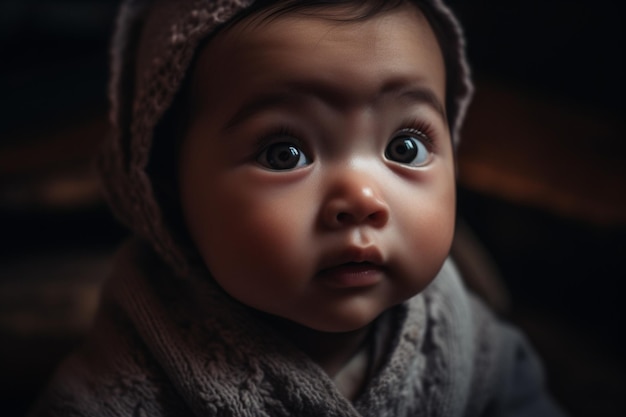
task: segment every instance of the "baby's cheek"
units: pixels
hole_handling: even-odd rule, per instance
[[[402,284],[407,292],[420,291],[433,280],[449,253],[454,230],[455,213],[453,200],[446,196],[439,199],[431,194],[430,198],[414,201],[409,210],[400,210],[396,215],[397,224],[395,230],[398,238],[391,244],[395,253],[401,259],[403,283]]]
[[[282,210],[274,204],[264,204],[246,205],[244,210],[237,210],[237,216],[229,216],[221,222],[216,222],[217,235],[208,251],[209,267],[218,280],[222,278],[232,283],[241,281],[251,291],[265,292],[279,282],[283,286],[290,286],[289,277],[299,277],[309,268],[306,250],[302,246],[306,239],[303,229],[303,221],[298,221],[289,210]],[[297,285],[294,279],[293,285]]]
[[[308,264],[308,259],[314,250],[306,246],[312,242],[312,236],[307,226],[308,222],[305,217],[299,218],[298,211],[293,209],[283,210],[274,205],[261,209],[257,209],[247,228],[249,238],[244,245],[259,266],[269,270],[276,269],[275,274],[291,274],[299,277]]]

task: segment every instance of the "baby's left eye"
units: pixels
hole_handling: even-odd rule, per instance
[[[425,143],[426,140],[422,132],[410,130],[409,132],[404,131],[397,134],[389,143],[385,151],[385,157],[392,161],[416,167],[425,166],[430,160],[432,154]]]

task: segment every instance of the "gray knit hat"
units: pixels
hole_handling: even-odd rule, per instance
[[[112,45],[112,72],[109,90],[111,106],[110,118],[112,130],[103,150],[99,163],[105,194],[116,216],[138,236],[151,242],[155,249],[178,274],[184,276],[189,268],[188,253],[181,244],[180,234],[174,230],[159,204],[150,176],[147,170],[156,126],[170,107],[182,84],[201,41],[234,16],[249,7],[255,0],[127,0],[121,6]],[[454,146],[458,144],[460,127],[473,90],[465,55],[464,39],[458,22],[441,0],[413,0],[435,27],[446,60],[447,82],[447,111]]]

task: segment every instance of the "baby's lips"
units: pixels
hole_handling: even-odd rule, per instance
[[[327,257],[325,259],[320,266],[319,273],[329,269],[352,264],[369,264],[376,267],[382,267],[384,264],[384,259],[381,251],[375,246],[372,245],[365,247],[352,246],[334,251]]]
[[[383,279],[384,273],[384,267],[374,264],[370,262],[350,262],[322,270],[316,277],[327,286],[338,289],[353,289],[369,287],[376,285]]]

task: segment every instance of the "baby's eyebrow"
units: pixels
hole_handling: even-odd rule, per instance
[[[423,87],[411,87],[406,89],[399,89],[397,93],[400,98],[405,98],[409,101],[425,104],[432,108],[441,117],[443,121],[447,122],[446,110],[443,104],[431,89]]]
[[[224,130],[228,130],[236,126],[244,120],[261,111],[284,106],[298,99],[305,97],[313,97],[335,106],[348,106],[350,102],[355,101],[352,95],[348,94],[340,87],[339,88],[321,81],[306,81],[287,82],[278,89],[254,95],[240,107],[234,115],[225,125]],[[370,100],[376,102],[391,96],[404,100],[424,104],[433,109],[443,120],[447,121],[445,107],[431,88],[418,84],[393,81],[384,85]]]
[[[279,106],[287,102],[294,97],[295,93],[285,92],[272,92],[255,96],[250,100],[244,104],[226,124],[224,130],[228,130],[236,126],[249,117],[263,110],[274,108]]]

